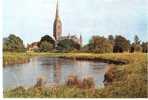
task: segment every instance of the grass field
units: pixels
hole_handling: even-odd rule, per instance
[[[46,87],[43,85],[37,86],[39,87],[34,86],[27,89],[23,87],[19,87],[15,89],[6,91],[4,91],[4,97],[31,97],[52,98],[50,97],[55,98],[55,97],[60,98],[66,97],[73,98],[111,98],[111,97],[116,98],[122,98],[120,97],[129,98],[136,98],[136,97],[140,98],[144,98],[148,97],[147,88],[148,90],[147,65],[148,59],[147,54],[141,53],[120,53],[112,54],[114,53],[106,54],[102,54],[82,53],[38,53],[40,54],[34,53],[28,53],[23,56],[27,55],[28,57],[39,56],[61,57],[72,58],[77,58],[86,59],[90,60],[90,59],[94,60],[94,59],[98,60],[102,59],[114,61],[126,61],[127,63],[128,64],[116,65],[115,66],[114,70],[115,76],[114,81],[109,85],[102,88],[90,89],[92,88],[86,89],[82,89],[75,86],[67,86],[66,84],[61,86],[51,87]],[[9,53],[4,53],[4,63],[9,58],[10,61],[11,57],[8,57]],[[17,54],[17,58],[18,57],[20,57],[18,55],[24,55],[22,54]],[[15,54],[11,54],[11,55],[15,56]]]

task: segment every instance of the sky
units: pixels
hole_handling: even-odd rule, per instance
[[[72,35],[76,35],[79,37],[80,33],[81,34],[83,39],[83,44],[87,44],[92,35],[98,35],[106,37],[111,34],[115,36],[116,35],[122,35],[129,39],[129,40],[133,41],[134,35],[138,35],[141,40],[144,41],[148,41],[148,0],[59,0],[59,14],[61,18],[63,31],[62,35],[68,35],[69,33]],[[37,41],[39,41],[41,37],[47,34],[48,35],[53,36],[53,24],[55,16],[56,4],[56,0],[3,0],[3,12],[2,16],[3,20],[3,37],[7,37],[11,34],[15,34],[23,39],[25,44]]]

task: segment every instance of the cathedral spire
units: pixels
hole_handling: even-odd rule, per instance
[[[59,4],[58,6],[58,0],[57,0],[56,9],[56,17],[59,17],[59,6],[58,8]]]
[[[59,5],[58,0],[57,0],[56,7],[56,13],[53,27],[53,35],[56,41],[58,41],[60,38],[62,34],[62,24],[59,14]]]

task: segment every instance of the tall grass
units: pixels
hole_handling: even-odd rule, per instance
[[[14,53],[7,52],[3,53],[3,63],[4,65],[11,64],[19,64],[29,62],[30,56],[26,53]]]

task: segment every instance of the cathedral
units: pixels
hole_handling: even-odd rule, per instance
[[[60,40],[67,39],[71,39],[76,42],[80,44],[81,46],[82,44],[82,38],[81,34],[79,38],[78,39],[75,35],[69,36],[71,35],[66,36],[62,36],[62,22],[59,15],[59,5],[58,0],[57,1],[56,8],[56,12],[53,26],[53,36],[56,42],[56,43]]]
[[[56,9],[55,17],[53,25],[53,35],[54,39],[56,42],[55,48],[56,47],[59,41],[62,40],[66,39],[70,39],[79,44],[80,44],[81,47],[82,45],[82,38],[81,34],[79,38],[75,35],[70,35],[70,33],[66,36],[62,36],[62,22],[59,15],[59,9],[58,0],[57,0]],[[34,42],[30,44],[27,44],[27,47],[28,51],[37,51],[39,48],[38,43],[40,42]]]

